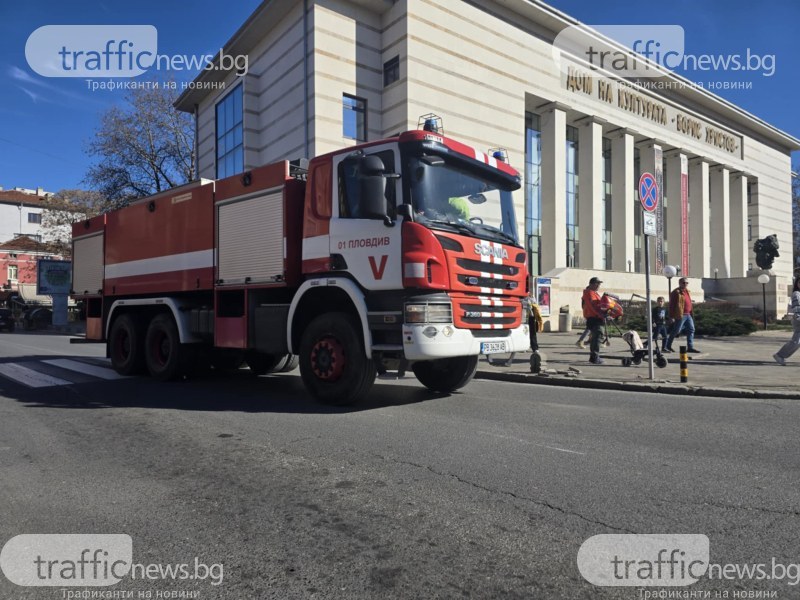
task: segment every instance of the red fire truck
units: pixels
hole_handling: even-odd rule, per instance
[[[257,375],[299,367],[305,386],[318,401],[333,404],[352,404],[367,395],[379,370],[409,367],[424,386],[443,393],[465,386],[475,374],[479,355],[527,350],[529,339],[523,307],[527,286],[526,254],[518,240],[512,192],[520,187],[519,174],[504,161],[441,135],[428,119],[426,128],[319,156],[304,165],[283,161],[217,181],[199,180],[73,225],[73,297],[86,302],[87,340],[105,341],[112,366],[123,375],[146,372],[160,381],[183,377],[204,364],[220,369],[247,365]]]

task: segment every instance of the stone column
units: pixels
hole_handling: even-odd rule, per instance
[[[616,271],[627,272],[634,259],[634,185],[634,137],[628,130],[620,129],[608,135],[611,139],[612,187],[612,269]]]
[[[747,226],[748,215],[747,206],[747,189],[748,183],[747,176],[740,172],[731,175],[730,186],[730,277],[745,277],[747,272],[749,253],[749,246]]]
[[[709,277],[710,270],[709,207],[709,163],[700,158],[689,160],[689,230],[690,234],[689,247],[689,264],[690,276],[698,278]]]
[[[566,267],[566,122],[566,110],[562,105],[551,104],[543,107],[541,114],[541,143],[542,147],[541,170],[541,210],[542,216],[541,257],[543,275],[553,269]]]
[[[676,150],[665,153],[666,171],[666,182],[665,180],[667,203],[666,210],[667,252],[666,263],[675,266],[680,266],[682,255],[682,241],[681,188],[681,160],[685,155]]]
[[[716,166],[710,170],[709,182],[710,186],[710,234],[711,250],[709,275],[725,278],[730,277],[731,266],[730,257],[731,232],[729,170],[723,166]]]
[[[602,164],[602,121],[594,117],[589,117],[579,122],[579,186],[578,209],[579,239],[577,266],[582,269],[598,270],[602,268],[602,211],[603,207]]]

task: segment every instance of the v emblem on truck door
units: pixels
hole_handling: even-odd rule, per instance
[[[369,256],[368,258],[370,266],[372,270],[373,275],[376,280],[381,280],[384,272],[388,256],[383,254],[380,259],[380,266],[376,265],[376,261],[374,256]]]

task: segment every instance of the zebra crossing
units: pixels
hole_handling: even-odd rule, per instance
[[[79,359],[65,358],[55,358],[53,359],[39,359],[0,363],[0,376],[29,388],[44,388],[77,384],[101,380],[108,381],[129,378],[116,373],[110,366],[110,360],[101,358],[83,358]]]

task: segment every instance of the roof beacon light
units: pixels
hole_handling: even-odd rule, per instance
[[[442,118],[432,113],[420,116],[418,123],[418,127],[425,131],[426,131],[443,135],[443,131]]]
[[[492,157],[505,163],[509,163],[507,150],[503,148],[490,148],[488,152]]]

